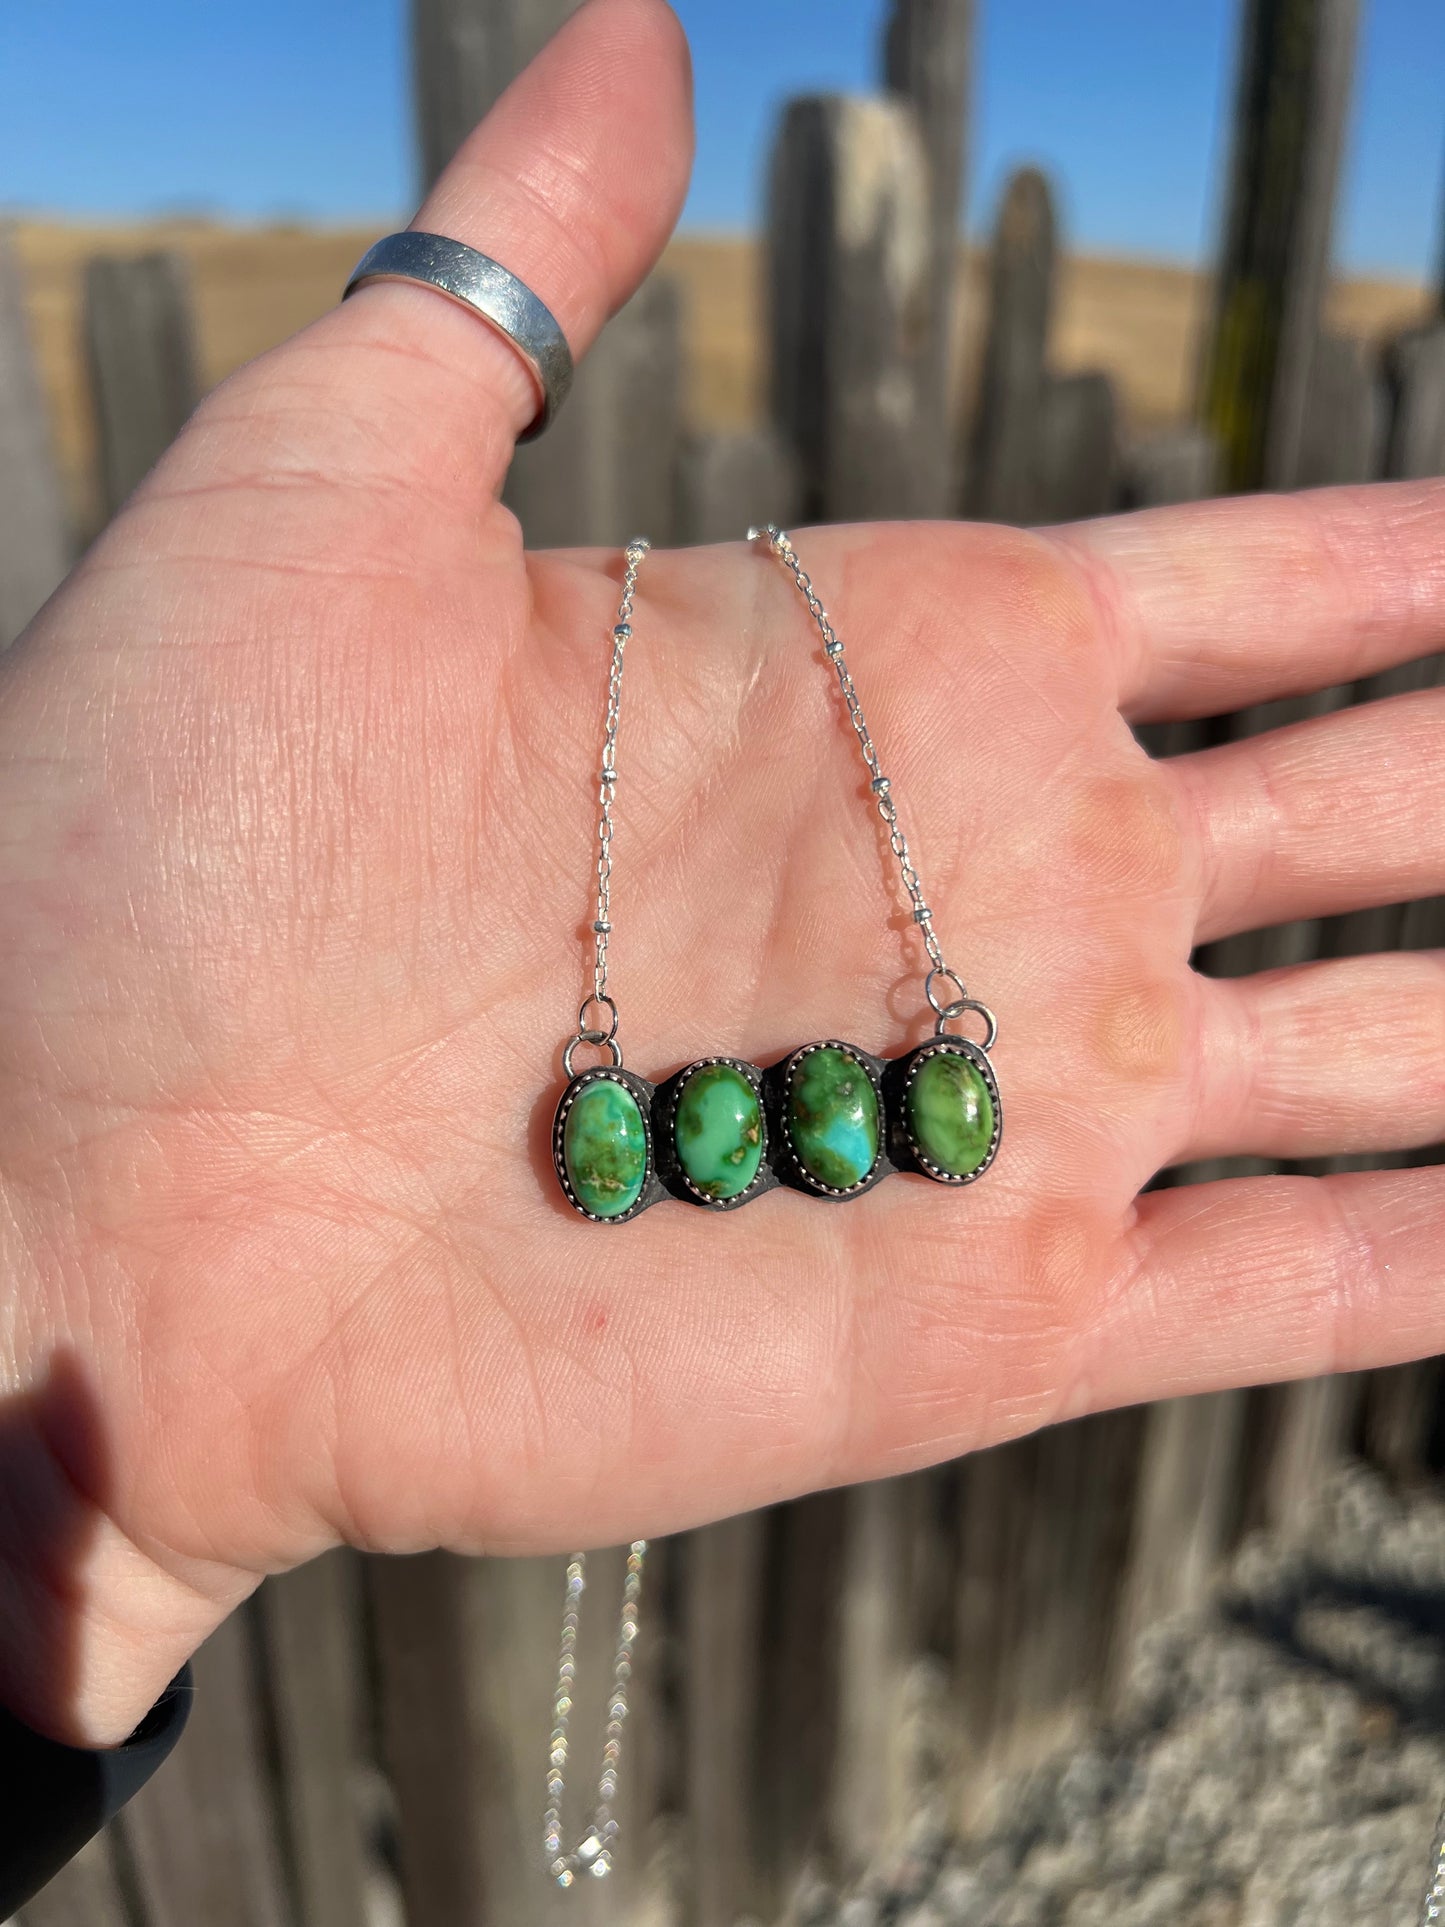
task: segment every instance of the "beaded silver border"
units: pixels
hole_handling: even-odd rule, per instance
[[[853,1196],[872,1185],[885,1156],[888,1125],[888,1114],[880,1077],[866,1060],[860,1048],[841,1039],[822,1039],[798,1048],[785,1061],[782,1090],[781,1127],[789,1158],[800,1182],[809,1190],[819,1195],[837,1198]],[[798,1066],[806,1056],[822,1049],[834,1049],[843,1052],[857,1063],[873,1086],[878,1108],[878,1149],[867,1173],[849,1187],[836,1187],[825,1184],[808,1171],[792,1140],[789,1118],[792,1085]]]
[[[769,1136],[761,1069],[747,1060],[718,1055],[713,1055],[689,1062],[677,1075],[667,1108],[665,1123],[668,1136],[669,1164],[675,1164],[677,1176],[692,1197],[705,1206],[717,1210],[734,1207],[748,1200],[762,1185],[769,1172]],[[762,1135],[759,1163],[753,1178],[741,1191],[724,1198],[712,1196],[693,1183],[684,1168],[676,1137],[676,1116],[684,1090],[696,1072],[719,1064],[740,1072],[751,1085],[758,1103]]]
[[[552,1149],[555,1169],[564,1194],[576,1212],[590,1222],[610,1226],[627,1223],[655,1199],[650,1194],[650,1180],[655,1176],[655,1157],[649,1099],[641,1096],[630,1078],[613,1065],[600,1065],[582,1072],[570,1080],[559,1103],[554,1120]],[[577,1098],[586,1087],[601,1080],[619,1084],[634,1098],[643,1122],[646,1151],[646,1160],[642,1183],[637,1199],[625,1212],[608,1216],[592,1212],[579,1199],[567,1174],[563,1144],[567,1116]]]
[[[899,1129],[921,1171],[933,1181],[958,1188],[974,1182],[986,1172],[998,1153],[1002,1130],[1002,1108],[997,1079],[987,1054],[970,1039],[944,1035],[929,1041],[912,1055],[899,1094]],[[988,1087],[993,1108],[993,1131],[983,1159],[971,1172],[960,1174],[949,1172],[925,1156],[911,1127],[907,1096],[918,1070],[931,1058],[941,1054],[965,1056],[980,1070]]]

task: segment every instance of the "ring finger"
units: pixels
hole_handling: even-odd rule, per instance
[[[1297,966],[1234,979],[1196,978],[1199,1006],[1197,1071],[1188,1132],[1170,1162],[1239,1154],[1288,1159],[1356,1152],[1404,1150],[1445,1139],[1445,953],[1441,952],[1406,952]]]

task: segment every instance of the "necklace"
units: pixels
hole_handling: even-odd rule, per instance
[[[624,1224],[667,1197],[717,1213],[739,1208],[781,1184],[828,1201],[856,1199],[893,1172],[913,1172],[945,1186],[965,1186],[982,1176],[997,1156],[1003,1120],[999,1091],[989,1055],[998,1034],[995,1018],[946,963],[930,909],[839,638],[786,532],[771,526],[750,532],[787,568],[809,609],[839,686],[928,962],[923,992],[936,1018],[931,1040],[889,1060],[836,1037],[803,1044],[769,1069],[721,1054],[700,1058],[657,1085],[626,1069],[618,1036],[618,1008],[608,989],[614,796],[619,776],[615,758],[624,663],[645,541],[635,540],[626,549],[621,606],[614,626],[599,791],[597,887],[592,988],[579,1008],[577,1030],[562,1052],[566,1084],[553,1122],[553,1161],[564,1197],[582,1217],[596,1224]],[[978,1044],[948,1026],[971,1012],[982,1019],[985,1035]],[[577,1071],[574,1054],[583,1044],[605,1050],[609,1061]]]
[[[923,989],[936,1021],[931,1040],[889,1061],[836,1038],[807,1043],[768,1069],[722,1054],[700,1058],[657,1085],[626,1069],[618,1037],[619,1011],[609,988],[616,759],[624,670],[646,540],[628,543],[611,649],[597,796],[598,810],[592,981],[561,1057],[567,1082],[555,1115],[552,1144],[556,1176],[570,1206],[592,1224],[623,1224],[666,1197],[714,1212],[728,1212],[781,1185],[833,1202],[860,1196],[892,1172],[911,1171],[944,1185],[963,1186],[979,1178],[998,1155],[1002,1107],[989,1055],[997,1034],[996,1019],[947,964],[840,639],[785,531],[771,527],[750,531],[788,569],[818,630],[861,750],[875,802],[930,964]],[[562,1828],[586,1556],[579,1551],[568,1562],[547,1774],[543,1836],[547,1867],[559,1885],[570,1888],[583,1871],[602,1878],[611,1870],[619,1827],[614,1814],[647,1542],[637,1539],[629,1548],[596,1801],[577,1847],[564,1851]],[[981,1044],[950,1032],[949,1025],[969,1012],[982,1018],[985,1034]],[[581,1046],[605,1052],[605,1062],[578,1070],[574,1057]]]

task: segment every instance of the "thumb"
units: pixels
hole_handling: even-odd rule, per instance
[[[459,150],[411,224],[466,243],[495,258],[548,306],[577,360],[655,263],[675,224],[686,189],[692,156],[691,66],[684,33],[666,0],[586,0],[504,94]],[[518,436],[537,415],[535,379],[517,351],[481,319],[433,290],[406,282],[369,282],[291,346],[335,349],[328,386],[345,406],[327,413],[343,443],[330,452],[340,464],[392,462],[412,473],[446,474],[471,490],[498,490]]]

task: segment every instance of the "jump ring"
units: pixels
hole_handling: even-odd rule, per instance
[[[610,1042],[616,1035],[618,1028],[618,1010],[614,1000],[606,993],[595,993],[585,999],[579,1009],[578,1018],[578,1038],[594,1042]],[[598,1037],[585,1037],[586,1033],[594,1027],[587,1024],[588,1009],[594,1005],[605,1007],[610,1014],[610,1027]]]
[[[945,967],[936,967],[929,970],[925,986],[927,1001],[939,1016],[945,1016],[945,1004],[940,1001],[935,985],[940,980],[952,986],[957,995],[950,1003],[961,1000],[967,1003],[967,992],[963,983],[954,971]]]
[[[611,1068],[620,1069],[623,1063],[622,1052],[614,1038],[594,1031],[583,1031],[567,1042],[563,1054],[564,1075],[570,1080],[574,1076],[573,1063],[573,1054],[579,1044],[590,1044],[607,1049],[611,1057]]]
[[[983,1003],[965,996],[958,998],[939,1011],[935,1034],[940,1037],[951,1035],[945,1028],[947,1024],[967,1011],[977,1012],[984,1020],[987,1033],[980,1047],[986,1054],[990,1052],[997,1038],[998,1024],[993,1012]]]

